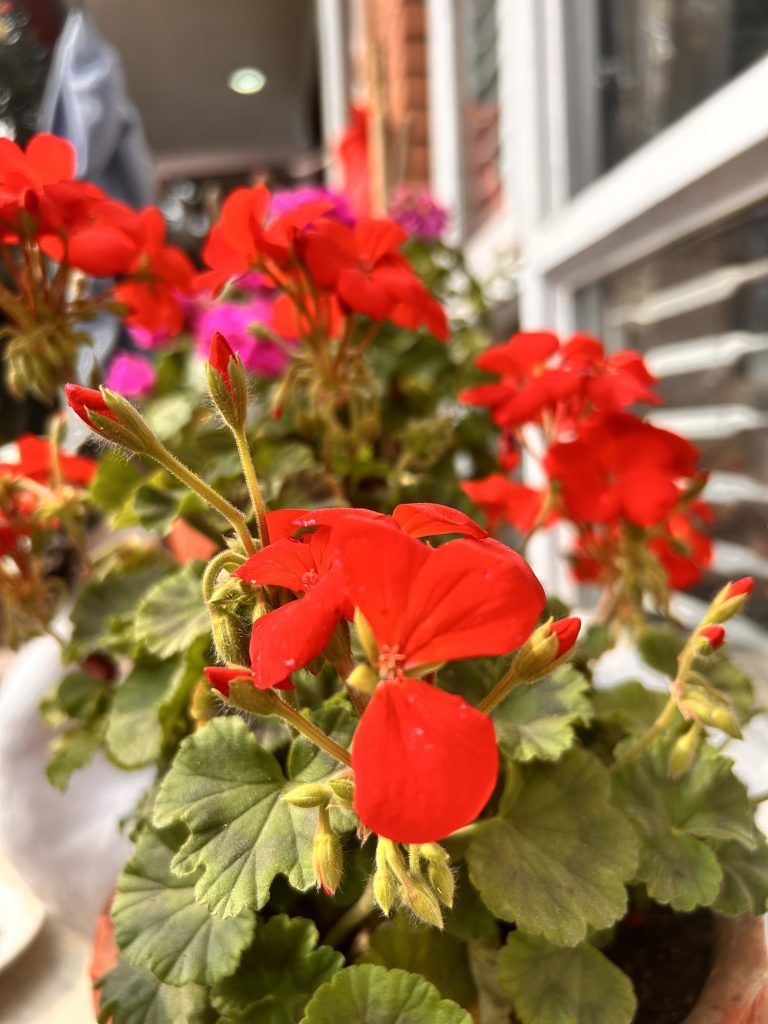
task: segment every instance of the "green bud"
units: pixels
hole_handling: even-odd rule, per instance
[[[275,713],[275,699],[270,691],[264,691],[256,688],[249,682],[239,682],[235,679],[229,686],[229,702],[242,709],[255,714],[266,716]]]
[[[710,711],[709,720],[711,725],[733,738],[740,739],[742,735],[737,719],[731,710],[724,706],[716,706]]]
[[[513,664],[516,676],[519,681],[531,682],[543,677],[557,658],[559,647],[558,638],[551,628],[553,620],[551,619],[535,630],[525,643],[519,649]]]
[[[396,896],[396,884],[388,868],[384,865],[382,868],[378,869],[374,875],[373,882],[373,895],[377,904],[386,916],[390,915]]]
[[[433,862],[428,865],[427,874],[430,882],[440,903],[448,908],[452,908],[455,892],[455,879],[453,873],[446,862],[438,863]]]
[[[378,662],[379,656],[378,644],[371,628],[369,624],[362,613],[359,608],[355,610],[354,622],[358,637],[369,664],[374,665]]]
[[[328,895],[333,895],[341,883],[343,872],[343,852],[340,840],[330,827],[327,810],[321,807],[318,823],[313,842],[312,860],[315,877],[318,883]]]
[[[123,396],[102,386],[101,392],[108,408],[117,417],[118,423],[115,423],[107,417],[103,417],[96,413],[91,413],[91,420],[95,425],[98,416],[99,428],[103,435],[109,439],[109,430],[116,428],[124,432],[126,436],[132,439],[132,446],[124,442],[120,442],[138,454],[152,454],[162,447],[156,436],[137,409]]]
[[[249,660],[248,643],[244,629],[244,625],[239,616],[226,609],[222,609],[214,604],[208,604],[213,640],[219,661],[228,664],[244,664]]]
[[[367,664],[360,664],[354,668],[347,678],[347,684],[355,689],[359,690],[364,693],[373,693],[379,682],[379,678],[377,672]]]
[[[667,770],[669,777],[676,780],[681,777],[689,771],[696,757],[700,742],[701,727],[695,722],[683,735],[677,738],[669,754]]]
[[[434,892],[425,883],[414,883],[406,889],[404,887],[401,893],[403,900],[410,908],[418,919],[441,930],[443,929],[443,918],[438,899]]]
[[[353,801],[354,793],[354,783],[352,777],[347,775],[341,775],[329,780],[328,784],[336,798],[343,803],[351,806]]]
[[[291,805],[304,808],[325,807],[332,795],[331,787],[317,783],[308,783],[295,786],[287,791],[282,796],[282,800]]]

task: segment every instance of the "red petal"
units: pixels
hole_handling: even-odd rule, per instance
[[[282,539],[274,542],[252,556],[232,574],[238,578],[254,584],[280,586],[301,594],[307,589],[303,580],[305,574],[317,569],[310,545],[293,539]]]
[[[385,682],[378,687],[359,723],[352,750],[352,764],[355,774],[355,810],[365,826],[380,835],[401,843],[425,843],[439,840],[474,820],[484,807],[495,786],[498,769],[498,751],[491,719],[458,697],[416,680],[404,679],[397,682]]]
[[[263,689],[276,686],[292,672],[304,666],[324,650],[343,614],[345,603],[343,583],[340,574],[330,573],[321,579],[306,596],[281,607],[254,621],[250,643],[250,654],[254,685]]]
[[[76,170],[76,154],[75,147],[68,141],[47,133],[40,133],[31,139],[26,150],[26,154],[30,167],[41,180],[45,184],[73,178]]]
[[[487,537],[487,532],[465,514],[451,507],[427,502],[400,504],[394,509],[392,516],[404,532],[412,537],[417,538],[456,533],[477,538]]]

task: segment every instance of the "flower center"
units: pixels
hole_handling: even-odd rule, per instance
[[[301,580],[301,584],[305,591],[311,589],[318,581],[319,575],[316,569],[312,568],[303,573]]]
[[[399,645],[388,645],[384,644],[380,647],[377,665],[379,672],[380,680],[391,679],[395,679],[402,674],[402,666],[405,660],[405,654],[400,651]]]

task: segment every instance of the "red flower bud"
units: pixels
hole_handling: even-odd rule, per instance
[[[97,390],[70,383],[65,385],[65,396],[69,405],[78,416],[91,428],[99,432],[98,428],[89,418],[89,413],[96,413],[119,423],[115,414],[109,409],[101,392]]]
[[[743,596],[749,596],[753,590],[754,581],[752,577],[744,577],[744,578],[728,584],[725,596],[725,600],[729,600],[736,597]]]
[[[558,645],[556,658],[559,659],[572,648],[578,637],[581,625],[581,620],[577,617],[570,617],[557,621],[552,624],[551,631],[557,637]]]
[[[229,372],[229,368],[230,360],[237,358],[234,351],[226,339],[218,330],[212,337],[208,358],[209,362],[223,380],[228,389],[231,390],[231,384]]]
[[[718,624],[713,624],[704,627],[698,631],[697,638],[702,638],[707,641],[710,648],[714,650],[720,647],[725,642],[726,634],[724,627]]]

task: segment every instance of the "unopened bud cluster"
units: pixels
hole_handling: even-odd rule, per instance
[[[450,908],[453,903],[455,884],[447,853],[438,843],[416,844],[408,846],[407,859],[400,847],[392,841],[379,837],[377,843],[375,871],[373,879],[373,893],[376,902],[386,916],[398,905],[411,911],[420,920],[439,929],[443,927],[442,907]]]
[[[329,895],[333,895],[341,883],[343,875],[343,851],[340,839],[332,828],[329,811],[333,806],[351,808],[353,797],[353,781],[350,775],[341,774],[323,783],[309,783],[297,785],[285,793],[282,799],[293,806],[307,809],[318,808],[318,823],[313,840],[312,861],[316,882]]]

